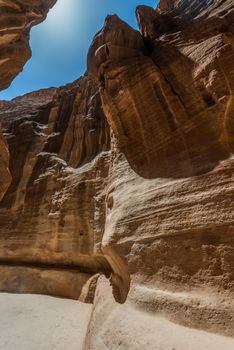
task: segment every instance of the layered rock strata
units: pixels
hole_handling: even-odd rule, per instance
[[[99,86],[104,112],[114,134],[107,195],[107,206],[106,227],[102,244],[112,246],[127,257],[133,282],[130,298],[136,306],[158,313],[162,313],[172,320],[183,324],[227,334],[233,336],[234,246],[233,214],[234,182],[233,174],[234,168],[233,154],[234,124],[233,93],[234,89],[234,62],[233,39],[234,7],[231,1],[177,1],[160,3],[157,10],[144,6],[139,6],[136,11],[141,33],[135,31],[115,15],[107,17],[104,27],[94,38],[88,57],[89,73]]]
[[[128,316],[142,313],[142,319],[151,319],[149,313],[168,318],[172,322],[233,337],[234,247],[233,215],[234,179],[233,141],[234,137],[233,110],[234,70],[233,61],[234,10],[232,1],[181,1],[161,1],[156,10],[146,6],[139,6],[136,11],[140,32],[134,30],[116,16],[108,16],[103,28],[95,37],[88,54],[88,73],[82,79],[55,92],[47,103],[28,110],[22,99],[14,105],[3,103],[1,117],[9,145],[11,157],[10,168],[14,180],[1,204],[0,217],[1,222],[0,245],[1,266],[6,278],[1,288],[9,289],[9,275],[16,291],[36,286],[34,291],[51,287],[54,294],[90,299],[90,293],[99,279],[86,345],[87,349],[117,348],[121,349],[156,348],[150,336],[143,341],[141,335],[135,331],[133,343],[130,333],[132,320]],[[119,256],[125,256],[131,274],[132,284],[126,308],[113,304],[104,281],[96,276],[90,280],[93,274],[103,272],[108,278],[112,273],[115,300],[123,302],[128,292],[129,282],[127,268]],[[124,336],[120,320],[126,320],[127,330]],[[27,276],[29,281],[26,287],[19,276]],[[114,323],[104,321],[102,309],[106,318],[119,320]],[[22,111],[14,118],[14,108]],[[108,335],[118,332],[116,338]]]
[[[0,90],[7,88],[18,73],[22,70],[24,65],[31,56],[31,50],[29,44],[30,28],[44,20],[49,9],[55,4],[56,0],[34,0],[30,1],[20,0],[16,1],[10,0],[0,0],[0,12],[1,16],[0,21]],[[8,167],[9,159],[7,146],[2,134],[0,124],[0,200],[6,191],[11,181],[11,176]]]
[[[104,190],[108,173],[109,163],[110,133],[108,125],[102,111],[99,94],[95,85],[89,78],[85,77],[60,89],[42,90],[2,104],[1,118],[10,153],[10,171],[13,177],[12,182],[0,206],[1,235],[0,252],[0,263],[3,277],[0,284],[2,291],[13,291],[36,292],[78,298],[85,284],[92,275],[102,271],[109,278],[114,269],[117,275],[112,274],[111,278],[116,298],[120,302],[126,298],[127,292],[114,287],[119,283],[121,260],[112,252],[102,251],[100,246],[105,222],[105,211]],[[12,283],[13,276],[18,276],[16,281]]]
[[[0,130],[0,169],[1,173],[0,180],[0,200],[1,200],[7,189],[9,185],[11,180],[11,176],[9,170],[9,154],[7,145],[3,136],[2,133],[1,128]]]

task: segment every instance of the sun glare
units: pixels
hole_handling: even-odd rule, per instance
[[[44,23],[44,27],[47,31],[48,29],[48,34],[52,34],[56,33],[59,38],[61,35],[66,36],[71,29],[70,22],[74,19],[74,15],[78,17],[79,14],[75,11],[76,6],[74,6],[76,2],[80,0],[58,0],[56,4],[53,9],[49,12],[47,20]],[[79,20],[79,18],[76,19]]]

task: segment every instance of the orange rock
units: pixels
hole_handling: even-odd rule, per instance
[[[108,16],[104,26],[95,37],[88,54],[88,73],[81,79],[60,89],[37,92],[1,105],[1,118],[10,148],[10,165],[13,181],[0,206],[0,245],[1,267],[5,274],[0,290],[10,290],[8,275],[16,291],[27,290],[92,300],[97,279],[89,277],[102,271],[110,280],[116,300],[122,303],[126,300],[130,283],[127,265],[121,256],[125,257],[131,274],[132,284],[126,308],[115,305],[109,298],[107,284],[100,279],[89,334],[88,344],[96,344],[98,350],[104,347],[96,342],[107,332],[106,343],[122,349],[136,349],[143,337],[132,330],[128,312],[135,315],[136,308],[162,314],[173,322],[230,336],[234,336],[233,309],[234,278],[233,183],[234,162],[233,157],[234,137],[233,94],[234,88],[233,1],[183,1],[161,2],[157,10],[141,5],[136,10],[140,32],[134,30],[116,16]],[[106,320],[112,312],[116,313],[120,329],[117,337],[112,335],[118,327]],[[126,333],[132,331],[134,336],[122,336],[121,319],[126,321]],[[155,349],[155,343],[147,346],[147,336],[144,344],[146,349]],[[40,96],[48,95],[44,104]],[[35,276],[41,279],[35,284]],[[47,284],[52,287],[48,293]]]
[[[0,48],[1,52],[0,59],[0,90],[7,88],[18,73],[22,70],[24,65],[31,56],[31,50],[29,44],[29,36],[31,27],[43,21],[46,17],[48,10],[55,4],[56,0],[33,0],[29,1],[23,0],[16,1],[12,0],[5,0],[0,3],[1,22],[0,25]]]
[[[88,63],[90,76],[98,82],[105,115],[113,131],[112,140],[112,155],[108,181],[106,225],[102,243],[126,254],[128,260],[133,283],[137,291],[132,297],[131,302],[148,310],[161,312],[177,322],[198,327],[198,319],[202,320],[202,328],[234,336],[233,327],[227,325],[233,311],[234,273],[234,253],[233,205],[234,193],[233,182],[234,110],[233,106],[234,76],[233,24],[234,18],[233,1],[208,2],[194,1],[177,1],[162,13],[146,6],[137,7],[137,16],[142,36],[115,16],[108,17],[103,29],[95,37],[89,52]],[[179,305],[184,292],[195,291],[199,293],[198,303],[205,305],[203,311],[192,301],[188,301],[187,308],[190,319],[185,321]],[[217,308],[209,310],[209,293],[217,302]],[[219,297],[223,295],[225,302],[225,312]],[[223,316],[216,318],[219,309]],[[145,287],[139,290],[141,283]]]
[[[22,70],[24,65],[31,56],[31,52],[29,44],[29,35],[31,27],[39,23],[44,20],[49,9],[55,4],[56,0],[33,0],[29,2],[24,0],[20,0],[16,2],[12,0],[5,0],[0,2],[0,11],[1,15],[0,30],[0,90],[7,88],[18,73]],[[6,143],[0,129],[0,200],[9,186],[11,179],[8,167],[8,152]],[[0,101],[1,108],[5,104]]]
[[[8,149],[2,134],[1,129],[0,131],[0,176],[0,200],[1,200],[7,189],[10,183],[11,179],[11,177],[8,166],[9,166],[9,154]]]
[[[60,89],[50,89],[34,92],[5,103],[1,110],[1,119],[6,133],[10,151],[10,169],[13,179],[10,187],[0,205],[0,237],[8,237],[4,240],[0,240],[0,262],[4,267],[2,273],[10,278],[14,273],[18,274],[19,268],[24,282],[14,283],[14,287],[10,288],[7,278],[2,280],[0,287],[2,291],[22,290],[77,298],[81,292],[85,281],[83,276],[85,271],[88,280],[93,274],[101,272],[110,277],[116,300],[122,303],[126,299],[129,288],[129,274],[124,272],[122,261],[113,251],[108,250],[102,251],[100,247],[105,224],[105,189],[109,166],[110,131],[102,110],[99,93],[95,84],[86,76],[79,80]],[[56,283],[57,274],[52,271],[57,269],[61,269],[61,284]],[[43,276],[50,285],[50,291],[46,286]],[[39,283],[34,283],[37,276]]]

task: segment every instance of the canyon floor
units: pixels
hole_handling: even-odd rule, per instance
[[[9,350],[80,350],[82,349],[87,327],[91,312],[91,305],[69,300],[38,295],[26,295],[0,294],[0,313],[1,317],[0,332],[0,349]]]
[[[92,306],[80,302],[38,295],[24,295],[0,294],[0,313],[1,317],[0,334],[0,349],[9,350],[58,350],[62,349],[73,350],[82,350],[88,325],[92,310]],[[132,337],[132,349],[139,350],[143,347],[148,350],[233,350],[234,346],[234,342],[233,338],[225,337],[202,331],[184,327],[173,323],[161,317],[140,311],[136,308],[128,301],[127,305],[118,307],[118,313],[121,312],[121,307],[128,308],[128,320],[122,318],[122,330],[119,344],[116,348],[108,347],[108,338],[118,337],[120,332],[106,334],[104,338],[96,342],[95,348],[88,350],[95,350],[99,349],[110,350],[124,349],[124,341],[125,335],[128,339]]]

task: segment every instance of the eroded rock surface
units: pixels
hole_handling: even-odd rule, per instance
[[[146,6],[139,6],[136,11],[140,32],[134,30],[116,16],[108,16],[103,28],[95,37],[89,51],[87,75],[74,83],[53,92],[45,104],[38,104],[37,93],[2,105],[2,119],[11,154],[10,167],[13,181],[1,204],[0,252],[2,272],[6,277],[0,289],[9,289],[13,284],[15,291],[28,290],[33,279],[34,292],[49,285],[51,293],[88,300],[99,277],[91,275],[102,272],[111,279],[116,300],[125,301],[129,285],[129,277],[121,255],[127,260],[132,282],[127,308],[114,305],[105,295],[107,288],[101,282],[97,291],[86,345],[101,349],[117,345],[121,349],[155,348],[150,336],[144,341],[135,335],[136,343],[129,343],[120,331],[116,340],[105,335],[117,328],[112,324],[103,323],[102,307],[110,318],[116,315],[131,327],[131,321],[127,318],[128,311],[159,314],[173,322],[233,337],[234,249],[234,205],[234,161],[233,157],[234,137],[233,99],[234,65],[233,36],[234,10],[232,1],[183,1],[161,1],[156,10]],[[30,282],[25,286],[21,278],[17,279],[18,269]],[[33,108],[24,103],[35,98],[37,102]],[[226,339],[227,349],[234,343]],[[14,118],[14,110],[18,110],[18,115]]]
[[[233,335],[232,315],[233,311],[234,271],[234,259],[233,200],[234,196],[233,175],[234,168],[233,153],[234,125],[233,93],[234,55],[233,44],[234,26],[234,12],[233,1],[183,1],[167,2],[163,1],[156,10],[146,6],[139,6],[136,12],[142,36],[116,16],[108,17],[103,28],[95,37],[89,52],[88,65],[90,74],[99,85],[103,108],[108,121],[113,130],[112,145],[113,154],[110,165],[106,223],[103,244],[112,246],[127,257],[134,285],[144,284],[151,292],[135,291],[133,298],[136,305],[144,305],[143,309],[159,312],[180,323],[187,324],[182,313],[177,314],[176,310],[187,310],[190,325],[226,334]],[[191,293],[196,290],[199,295],[195,303],[189,301],[182,307],[180,301],[185,291]],[[223,294],[224,302],[216,298],[216,306],[210,307],[212,303],[208,296]]]
[[[30,1],[20,0],[16,1],[12,0],[1,0],[0,3],[0,82],[0,90],[7,88],[18,73],[22,70],[24,65],[31,56],[31,51],[29,43],[30,28],[44,20],[49,9],[55,4],[56,0],[34,0]],[[7,146],[2,134],[0,124],[0,201],[9,186],[11,180],[11,176],[8,167],[9,159]],[[2,106],[1,101],[0,106]]]
[[[2,133],[1,128],[0,130],[0,169],[1,173],[0,178],[0,200],[1,200],[7,189],[9,185],[11,180],[11,176],[9,170],[9,154],[7,145],[3,136]]]
[[[1,109],[1,118],[11,154],[10,169],[13,179],[11,185],[2,202],[0,212],[1,223],[0,234],[2,238],[0,246],[1,254],[1,271],[6,278],[1,280],[1,290],[14,291],[19,289],[30,292],[47,293],[78,298],[84,285],[84,272],[89,279],[92,274],[103,272],[109,277],[113,269],[117,274],[112,274],[112,280],[118,276],[118,263],[112,263],[113,254],[105,259],[100,247],[105,224],[105,189],[109,166],[110,130],[103,113],[97,88],[89,78],[84,77],[79,80],[60,89],[42,90],[4,103]],[[24,276],[10,288],[9,277],[15,274]],[[127,292],[122,295],[120,290],[117,297],[120,301],[126,298]],[[48,269],[64,271],[59,274]]]
[[[56,0],[29,0],[31,1],[23,0],[0,0],[0,7],[1,18],[0,23],[0,53],[0,90],[7,88],[15,77],[23,68],[25,64],[31,56],[31,50],[29,45],[30,31],[31,27],[43,21],[46,17],[48,10],[55,4]]]
[[[233,51],[231,35],[233,24],[233,14],[227,9],[222,20],[210,15],[209,19],[201,21],[199,16],[190,21],[189,27],[186,19],[177,17],[177,13],[161,14],[146,6],[139,6],[136,12],[143,37],[115,16],[108,17],[104,27],[97,35],[91,47],[88,60],[90,73],[100,82],[103,105],[108,120],[116,136],[120,150],[124,153],[132,168],[142,177],[151,178],[159,177],[168,178],[188,177],[205,173],[212,169],[222,160],[228,158],[233,150],[233,64]]]

